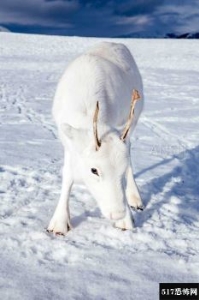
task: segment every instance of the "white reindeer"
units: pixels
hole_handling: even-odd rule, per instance
[[[143,91],[142,80],[136,64],[130,52],[125,45],[116,43],[102,42],[73,61],[67,68],[59,83],[54,100],[53,115],[58,128],[59,135],[64,147],[65,155],[63,170],[63,178],[61,194],[58,204],[47,230],[56,234],[65,235],[71,227],[69,209],[69,200],[72,183],[84,183],[97,202],[104,216],[114,222],[116,227],[123,229],[132,229],[134,225],[133,218],[129,206],[139,209],[143,209],[142,202],[133,177],[130,155],[129,131],[135,127],[143,107]],[[140,96],[140,98],[135,107],[135,102]]]

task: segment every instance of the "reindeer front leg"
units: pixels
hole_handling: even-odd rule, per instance
[[[141,199],[137,186],[135,182],[132,170],[133,169],[129,166],[127,170],[126,177],[127,184],[126,191],[126,195],[129,206],[135,209],[142,210],[144,209],[144,206]]]
[[[52,232],[59,235],[65,235],[71,228],[70,219],[69,204],[69,200],[70,192],[72,187],[73,181],[70,164],[70,157],[68,153],[65,153],[64,164],[62,178],[62,186],[60,198],[57,205],[56,209],[47,229],[48,232]]]
[[[123,230],[133,230],[134,226],[134,222],[132,214],[130,210],[129,206],[135,209],[143,210],[144,208],[144,204],[143,206],[142,201],[137,187],[134,179],[132,171],[131,166],[129,166],[126,173],[126,180],[127,184],[126,189],[126,196],[128,204],[127,202],[126,207],[126,214],[124,218],[115,222],[115,227],[119,228]]]

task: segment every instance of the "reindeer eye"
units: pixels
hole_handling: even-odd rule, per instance
[[[99,176],[98,170],[95,168],[91,168],[91,172],[96,175]]]

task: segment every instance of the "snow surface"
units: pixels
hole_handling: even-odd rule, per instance
[[[158,299],[158,282],[199,282],[199,276],[199,136],[199,42],[195,40],[115,40],[124,42],[131,50],[138,64],[144,80],[146,103],[144,112],[132,139],[132,157],[137,182],[146,207],[143,212],[133,212],[136,225],[134,232],[120,230],[113,228],[109,221],[103,218],[94,200],[83,186],[74,186],[71,197],[71,209],[73,229],[66,237],[54,236],[45,232],[59,197],[61,182],[61,168],[63,160],[63,151],[51,114],[52,101],[57,83],[68,62],[88,47],[102,39],[57,37],[1,33],[0,38],[0,241],[0,299],[7,300],[73,299],[120,300],[138,299],[153,300]]]

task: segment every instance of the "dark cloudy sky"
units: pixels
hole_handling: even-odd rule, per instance
[[[132,33],[139,34],[146,36],[153,34],[163,35],[172,32],[176,33],[199,32],[199,0],[98,0],[94,1],[90,0],[0,0],[0,25],[4,26],[13,31],[20,32],[49,34],[108,37],[126,35]]]

